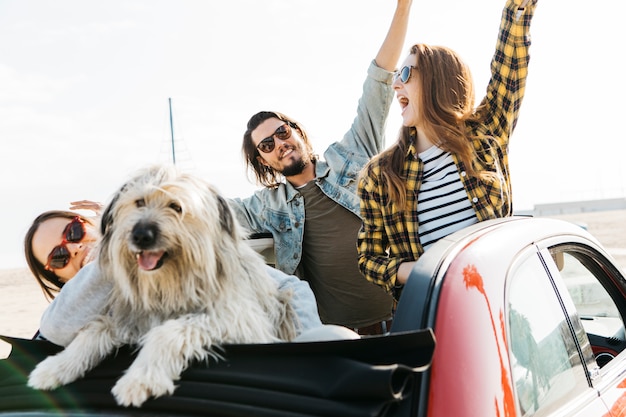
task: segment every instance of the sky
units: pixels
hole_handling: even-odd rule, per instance
[[[171,128],[173,124],[177,164],[211,181],[228,197],[247,196],[257,188],[246,173],[240,148],[247,118],[261,110],[277,110],[303,123],[318,154],[344,134],[352,122],[367,67],[384,39],[396,0],[0,0],[0,222],[3,233],[0,242],[0,269],[24,267],[23,237],[35,216],[46,210],[68,208],[71,200],[88,199],[105,202],[134,170],[155,162],[171,162]],[[532,28],[531,60],[527,88],[517,128],[511,138],[510,159],[515,210],[529,210],[535,205],[555,202],[626,197],[626,169],[623,164],[625,75],[621,62],[626,38],[622,26],[626,3],[620,0],[604,0],[597,2],[539,0]],[[440,0],[428,2],[415,0],[401,61],[411,44],[419,42],[446,45],[456,50],[471,67],[479,98],[484,94],[504,0]],[[401,122],[399,106],[394,102],[388,119],[387,144],[394,142]]]

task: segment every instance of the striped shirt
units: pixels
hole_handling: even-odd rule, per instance
[[[509,139],[516,125],[524,93],[528,70],[530,39],[530,25],[538,0],[530,0],[523,11],[517,9],[522,0],[508,0],[503,11],[495,52],[491,61],[491,78],[487,87],[486,95],[475,111],[475,121],[465,125],[467,137],[471,137],[475,153],[474,165],[477,172],[490,171],[493,175],[488,178],[468,176],[464,165],[453,153],[451,157],[465,192],[465,198],[472,208],[478,221],[511,215],[512,210],[508,155]],[[374,159],[362,173],[358,185],[362,223],[358,236],[359,271],[369,280],[397,296],[402,285],[396,285],[398,267],[402,262],[417,261],[424,251],[421,232],[427,230],[422,227],[419,217],[425,213],[421,206],[425,202],[422,195],[418,204],[418,194],[424,191],[422,184],[424,180],[424,163],[417,155],[415,145],[411,144],[408,148],[401,175],[405,179],[407,207],[399,207],[389,203],[388,189],[381,177],[380,159]]]
[[[421,186],[418,192],[417,213],[419,225],[418,234],[424,250],[441,238],[479,221],[468,198],[451,154],[440,149],[434,145],[427,150],[419,154],[419,158],[424,162],[424,171]]]

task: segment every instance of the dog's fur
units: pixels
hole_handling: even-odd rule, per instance
[[[112,392],[119,404],[139,406],[150,397],[174,393],[174,383],[193,360],[203,361],[209,357],[220,358],[215,346],[231,343],[262,343],[291,340],[296,335],[297,319],[290,301],[292,294],[278,291],[276,282],[267,274],[263,258],[245,242],[245,234],[225,200],[212,186],[194,176],[179,173],[171,166],[155,166],[141,171],[118,191],[103,213],[102,222],[102,240],[99,255],[101,272],[113,282],[113,292],[106,312],[96,320],[86,325],[64,351],[41,362],[30,374],[28,385],[40,389],[52,389],[80,378],[118,347],[125,344],[136,345],[140,350],[132,365],[113,387]]]

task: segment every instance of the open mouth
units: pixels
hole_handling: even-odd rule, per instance
[[[406,108],[408,105],[409,101],[406,97],[402,96],[398,96],[398,100],[399,104],[402,109]]]
[[[292,153],[295,150],[292,148],[288,148],[280,155],[280,159],[283,159]]]
[[[165,258],[167,257],[167,252],[162,250],[160,251],[144,251],[137,252],[136,256],[138,267],[143,270],[148,271],[156,270],[162,266]]]

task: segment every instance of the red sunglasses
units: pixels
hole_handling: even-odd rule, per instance
[[[67,243],[77,243],[83,240],[86,234],[84,222],[79,216],[75,216],[72,220],[65,228],[63,232],[63,239],[60,245],[54,247],[48,256],[47,262],[45,266],[45,270],[62,269],[70,262],[71,254],[67,247]]]

